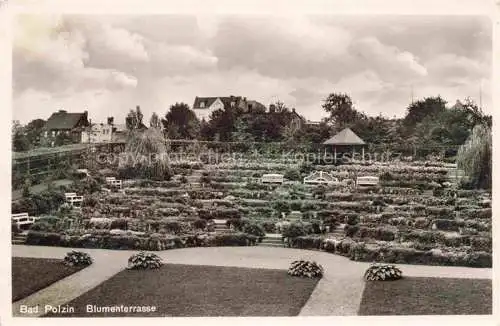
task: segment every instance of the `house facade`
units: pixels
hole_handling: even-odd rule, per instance
[[[126,137],[127,129],[126,124],[114,124],[114,120],[113,117],[108,117],[106,124],[100,123],[93,124],[85,129],[82,133],[81,142],[84,143],[96,143],[117,142],[121,142],[125,141]]]
[[[51,146],[55,146],[81,142],[82,137],[82,133],[90,124],[88,118],[88,114],[87,110],[82,113],[69,113],[64,110],[60,110],[52,114],[46,122],[42,132],[43,139],[45,143]]]
[[[96,143],[111,142],[112,140],[113,129],[113,125],[100,123],[98,124],[93,124],[86,129],[82,134],[81,143]]]
[[[243,112],[250,112],[254,110],[266,110],[266,107],[258,101],[249,100],[245,97],[237,96],[227,96],[225,97],[196,97],[192,108],[198,118],[198,119],[208,121],[210,117],[213,112],[220,109],[231,108],[237,108],[243,110]]]

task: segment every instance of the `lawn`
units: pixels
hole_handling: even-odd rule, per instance
[[[430,278],[418,277],[408,277],[397,281],[377,282],[367,282],[363,295],[358,315],[475,315],[492,314],[492,281],[485,279]]]
[[[297,316],[308,299],[319,280],[292,277],[288,275],[286,270],[276,270],[210,266],[172,265],[163,265],[159,270],[124,270],[95,288],[67,304],[75,308],[75,314],[58,315],[62,317],[123,316],[180,316],[185,317],[218,316]],[[158,311],[141,313],[85,313],[85,305],[112,306],[116,305],[133,306],[155,306]]]
[[[72,267],[64,265],[63,260],[61,259],[47,259],[35,258],[13,257],[12,260],[12,303],[26,297],[33,293],[38,291],[84,268],[85,267]]]

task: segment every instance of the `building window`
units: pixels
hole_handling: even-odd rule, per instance
[[[230,103],[230,105],[233,109],[234,108],[236,103],[233,101]]]
[[[45,131],[44,136],[47,137],[48,137],[48,131]]]
[[[200,102],[200,108],[204,108],[205,106],[205,102],[201,101],[203,102]]]

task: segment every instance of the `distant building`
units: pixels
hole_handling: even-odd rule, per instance
[[[126,136],[127,130],[126,124],[114,124],[114,117],[108,117],[106,124],[100,123],[93,124],[85,129],[82,133],[82,143],[95,143],[118,142],[122,142],[126,140]],[[142,126],[146,127],[142,123]]]
[[[45,141],[52,146],[70,143],[81,143],[82,133],[90,124],[88,118],[88,114],[87,110],[82,113],[69,113],[64,110],[60,110],[51,115],[45,124],[42,134]]]
[[[113,129],[113,125],[100,123],[96,123],[98,124],[93,124],[85,129],[82,133],[82,143],[96,143],[111,142],[112,140]]]
[[[320,121],[313,121],[305,119],[303,116],[296,112],[295,108],[292,108],[292,119],[291,124],[292,128],[299,129],[303,127],[304,126],[316,126],[320,125]]]
[[[255,110],[261,110],[265,111],[266,107],[259,102],[253,100],[249,100],[245,97],[237,96],[230,96],[226,97],[196,97],[192,108],[199,120],[209,120],[212,113],[217,110],[221,109],[230,108],[237,108],[241,109],[245,112],[251,112]]]

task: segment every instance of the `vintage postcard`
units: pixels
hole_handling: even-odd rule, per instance
[[[442,1],[447,6],[420,5],[369,1],[365,12],[343,1],[301,3],[271,2],[211,2],[192,1],[182,5],[126,1],[119,9],[110,1],[72,7],[69,1],[60,7],[5,2],[11,57],[11,118],[5,120],[11,151],[3,153],[9,163],[10,183],[5,179],[11,225],[7,237],[11,243],[5,256],[9,261],[9,321],[50,320],[103,317],[389,317],[455,316],[459,322],[475,315],[486,323],[494,316],[493,275],[493,87],[495,7],[493,2]]]

